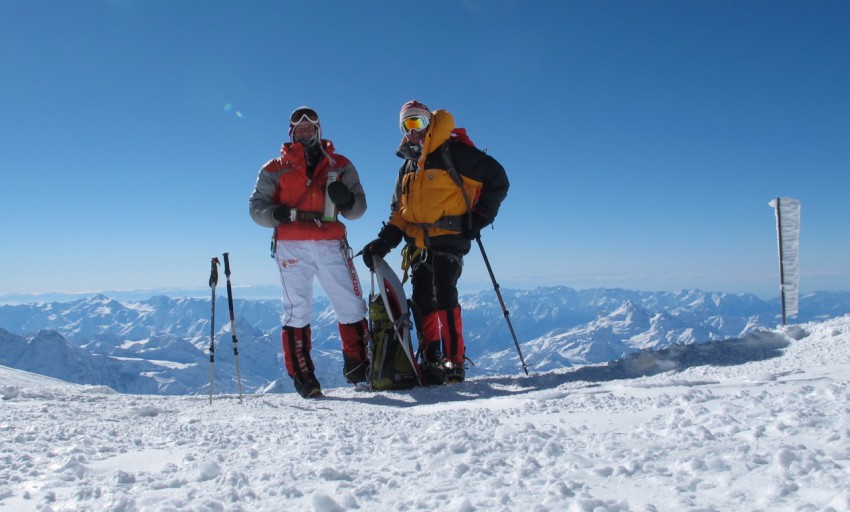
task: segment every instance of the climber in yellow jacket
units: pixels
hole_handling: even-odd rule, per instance
[[[509,188],[509,181],[503,168],[495,159],[473,146],[464,129],[455,127],[453,116],[445,110],[431,111],[424,105],[414,100],[403,105],[400,114],[400,125],[404,136],[397,152],[404,162],[399,172],[389,220],[377,237],[363,248],[363,259],[368,268],[373,268],[373,256],[383,257],[405,239],[405,259],[411,268],[412,296],[419,331],[423,371],[427,384],[463,381],[465,374],[465,345],[462,330],[461,310],[458,300],[457,283],[462,271],[463,259],[482,228],[493,222]]]

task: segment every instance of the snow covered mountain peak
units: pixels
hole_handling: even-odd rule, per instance
[[[0,339],[6,347],[0,353],[0,363],[80,383],[111,385],[124,393],[203,393],[209,384],[209,345],[216,343],[216,389],[225,392],[235,390],[229,318],[226,314],[217,315],[214,340],[210,339],[210,300],[156,296],[144,301],[124,302],[101,294],[65,303],[0,306],[0,326],[8,331]],[[564,286],[527,290],[502,290],[515,332],[532,369],[539,371],[612,361],[635,351],[738,337],[754,330],[775,327],[779,308],[776,303],[761,301],[753,296],[696,291],[648,292],[619,289],[575,290]],[[241,366],[247,389],[261,389],[284,376],[280,352],[279,301],[234,300],[240,346]],[[468,354],[478,365],[469,369],[469,376],[518,372],[518,359],[498,299],[492,290],[462,297]],[[314,357],[321,382],[327,386],[343,385],[337,326],[328,299],[319,296],[314,303]],[[829,294],[826,301],[818,293],[801,298],[801,311],[810,318],[850,311],[850,294]],[[57,349],[32,352],[32,345],[49,342]],[[216,310],[227,311],[226,299],[218,297]],[[26,351],[28,357],[13,356]],[[56,332],[35,334],[44,329]],[[64,361],[55,365],[53,357]]]
[[[644,330],[649,326],[650,316],[647,311],[630,300],[626,300],[620,307],[602,319],[598,321],[599,325],[607,325],[616,333],[624,333],[637,330]]]

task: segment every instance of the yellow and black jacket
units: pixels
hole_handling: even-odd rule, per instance
[[[453,140],[454,122],[452,115],[443,109],[433,112],[430,126],[419,154],[415,154],[405,138],[397,154],[406,160],[399,172],[389,223],[382,233],[393,246],[399,243],[402,234],[408,243],[419,248],[446,249],[454,248],[465,254],[470,249],[470,238],[463,234],[472,218],[473,211],[479,228],[493,221],[509,189],[509,182],[503,167],[493,158],[470,144]],[[449,162],[457,173],[454,177]]]

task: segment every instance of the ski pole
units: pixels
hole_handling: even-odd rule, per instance
[[[211,271],[209,281],[209,285],[212,291],[211,303],[210,342],[209,350],[210,354],[210,404],[212,404],[214,388],[214,364],[215,342],[215,305],[216,295],[215,290],[218,280],[218,267],[219,261],[217,257],[213,257],[211,261]]]
[[[231,282],[231,275],[229,259],[229,253],[223,253],[226,281],[226,285],[231,326],[232,341],[236,372],[239,398],[241,404],[242,402],[242,392],[241,377],[239,363],[237,343],[238,343],[236,332],[234,309]]]
[[[484,248],[480,235],[479,233],[476,238],[479,248],[490,276],[497,296],[501,305],[502,310],[518,353],[525,374],[528,375],[528,370],[525,362],[515,333],[509,316],[509,312],[506,307],[500,291],[500,287],[497,282]]]

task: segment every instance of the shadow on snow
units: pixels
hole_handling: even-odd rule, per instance
[[[406,407],[450,401],[460,401],[502,397],[555,388],[566,383],[578,382],[599,383],[653,376],[665,372],[680,372],[689,368],[707,365],[720,366],[732,366],[779,357],[792,340],[785,335],[767,330],[748,334],[741,338],[695,344],[677,344],[661,350],[646,349],[630,354],[624,358],[601,365],[587,366],[532,375],[483,377],[468,380],[462,384],[365,394],[362,398],[358,397],[339,400],[353,400],[371,404],[398,407]],[[793,338],[800,339],[808,333],[797,333]],[[405,398],[397,398],[397,394],[404,394]]]

